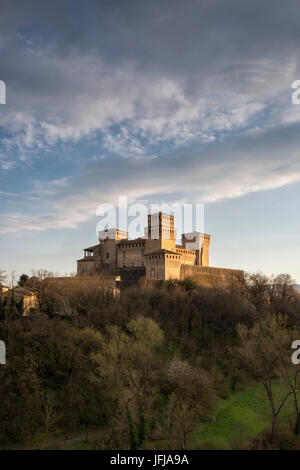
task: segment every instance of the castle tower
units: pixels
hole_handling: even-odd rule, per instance
[[[200,266],[204,266],[209,267],[209,253],[210,239],[210,235],[194,231],[194,232],[187,233],[181,235],[182,246],[189,250],[196,250],[196,256],[195,265]]]
[[[204,234],[204,241],[202,251],[202,266],[208,267],[209,265],[209,253],[210,239],[210,235],[206,234]]]
[[[176,230],[174,227],[174,216],[161,212],[156,213],[148,215],[148,226],[145,230],[145,234],[147,239],[147,251],[162,249],[175,250],[176,240]]]

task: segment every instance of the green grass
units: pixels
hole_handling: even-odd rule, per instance
[[[84,440],[80,440],[69,443],[65,446],[66,451],[67,450],[92,450],[91,443],[88,442]]]
[[[230,449],[234,448],[237,441],[242,448],[247,448],[250,439],[258,436],[260,432],[270,427],[271,419],[270,405],[265,391],[262,385],[257,384],[253,385],[250,384],[247,388],[239,391],[225,400],[220,399],[215,421],[211,423],[201,423],[197,433],[192,443],[192,448],[215,449]],[[294,423],[295,419],[295,412],[292,397],[290,397],[285,404],[278,417],[278,423]],[[92,439],[88,442],[78,436],[78,439],[71,442],[59,443],[67,450],[87,450],[92,449],[93,445]],[[286,394],[286,387],[278,381],[273,383],[273,388],[276,404],[280,403],[280,399]],[[161,449],[169,449],[174,448],[174,442],[166,440],[164,441],[149,442],[146,448]],[[99,438],[104,438],[100,430]],[[187,448],[191,448],[188,444]]]
[[[202,443],[204,448],[215,448],[230,449],[237,440],[244,440],[249,441],[249,439],[255,437],[262,431],[270,426],[271,420],[271,416],[270,405],[264,389],[262,385],[255,385],[238,392],[227,400],[221,400],[219,409],[216,414],[216,421],[207,425],[201,425],[196,437],[196,443]],[[289,398],[280,413],[277,421],[286,423],[293,422],[295,418],[294,414],[293,401]],[[276,403],[279,402],[280,397],[284,396],[286,389],[283,384],[275,382],[273,387]]]

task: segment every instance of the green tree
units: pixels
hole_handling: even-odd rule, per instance
[[[128,407],[127,408],[127,415],[129,431],[129,444],[130,450],[136,450],[138,447],[138,440],[137,438],[135,426],[132,419],[131,414]]]
[[[26,286],[27,282],[29,278],[30,277],[26,274],[22,274],[22,276],[21,274],[18,282],[18,285],[22,287]]]
[[[128,322],[124,330],[112,325],[107,328],[102,341],[100,351],[96,356],[98,367],[99,380],[110,398],[115,416],[112,420],[115,430],[122,434],[129,427],[129,438],[133,440],[133,428],[137,445],[142,443],[145,433],[143,420],[151,420],[156,413],[155,404],[160,391],[158,384],[161,376],[162,369],[159,351],[164,339],[162,331],[154,321],[148,318],[139,317]],[[130,419],[128,413],[130,401]],[[141,409],[145,417],[141,418]]]
[[[146,421],[145,416],[143,412],[141,412],[140,415],[138,424],[137,429],[137,434],[139,447],[143,446],[142,445],[145,441],[147,436]]]
[[[168,393],[168,402],[163,414],[163,417],[157,430],[156,437],[164,440],[167,436],[175,441],[180,449],[185,449],[190,435],[195,432],[199,424],[200,420],[211,420],[216,402],[216,395],[213,383],[207,372],[200,368],[192,366],[185,360],[175,357],[168,365],[166,376],[166,390]]]

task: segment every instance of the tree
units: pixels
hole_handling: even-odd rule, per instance
[[[188,362],[176,357],[171,360],[168,366],[166,377],[167,381],[167,389],[169,396],[167,407],[159,431],[161,438],[165,438],[166,434],[176,441],[180,449],[185,449],[187,444],[188,437],[194,432],[201,419],[208,420],[212,417],[212,413],[214,409],[216,396],[213,384],[207,372],[198,367],[192,367]]]
[[[133,422],[129,408],[127,406],[127,415],[129,431],[129,444],[130,450],[136,450],[138,447],[138,440],[134,423]]]
[[[10,274],[10,284],[11,288],[14,288],[16,286],[17,280],[17,274],[15,270],[12,270]]]
[[[57,413],[57,398],[54,391],[49,390],[45,390],[41,397],[41,416],[44,427],[45,438],[47,442],[50,433],[56,431],[58,427],[56,427],[59,416]]]
[[[47,278],[58,277],[60,273],[51,271],[44,269],[39,269],[37,270],[31,270],[32,277],[35,277],[42,281],[43,280]]]
[[[159,393],[158,383],[161,376],[161,364],[158,351],[164,340],[163,333],[157,324],[149,318],[137,317],[126,324],[125,331],[118,327],[110,325],[106,330],[99,353],[96,357],[100,382],[110,397],[110,403],[114,410],[114,415],[112,422],[116,432],[123,434],[129,429],[129,446],[141,445],[145,437],[146,421],[151,421],[156,412],[155,402]]]
[[[276,404],[273,391],[273,381],[277,378],[281,377],[281,368],[284,361],[287,361],[287,351],[290,351],[290,339],[287,328],[287,320],[282,316],[272,316],[270,315],[256,322],[252,328],[248,328],[242,324],[237,327],[237,331],[240,343],[236,350],[241,365],[251,377],[263,385],[269,401],[272,416],[271,433],[272,442],[275,446],[276,436],[276,427],[278,415],[292,392],[290,391],[284,393]]]
[[[22,274],[19,278],[18,284],[19,286],[24,287],[26,284],[29,278],[30,277],[26,274]]]
[[[146,422],[145,417],[145,416],[143,412],[140,413],[139,421],[137,426],[137,430],[138,444],[140,448],[145,441],[147,436]]]
[[[6,283],[7,278],[7,274],[5,270],[0,270],[0,284],[4,283],[5,281]]]
[[[246,282],[245,284],[246,292],[245,292],[251,303],[253,304],[257,311],[262,312],[264,311],[269,312],[269,307],[270,289],[271,281],[269,277],[265,275],[260,272],[256,273],[246,274],[245,278]]]
[[[285,360],[282,360],[279,367],[280,376],[283,380],[292,394],[293,398],[295,413],[295,422],[294,431],[295,435],[300,435],[300,407],[298,401],[298,394],[300,390],[300,379],[299,366],[293,363],[291,359],[290,351],[286,351],[286,356]],[[289,340],[290,348],[295,338],[299,338],[300,331],[295,328],[289,330]]]
[[[295,411],[295,420],[294,433],[298,436],[300,433],[300,415],[298,399],[298,394],[300,390],[299,370],[295,366],[291,367],[291,366],[286,368],[283,366],[282,376],[289,389],[290,389],[293,396],[294,405]],[[288,370],[292,368],[294,370]]]
[[[298,316],[297,312],[299,309],[299,298],[294,288],[295,280],[288,274],[283,273],[276,276],[266,276],[259,272],[246,275],[246,282],[244,283],[245,293],[249,300],[255,307],[257,311],[262,314],[280,314],[289,316],[296,320]]]

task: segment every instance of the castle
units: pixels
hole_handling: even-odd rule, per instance
[[[210,235],[197,232],[182,234],[181,239],[181,245],[176,244],[177,233],[174,227],[174,216],[161,212],[148,215],[148,226],[145,230],[145,237],[132,240],[128,240],[128,232],[113,228],[98,232],[99,244],[84,249],[84,257],[77,261],[77,274],[80,278],[95,275],[106,272],[113,275],[126,284],[136,282],[139,278],[144,277],[148,280],[159,280],[182,279],[189,277],[197,277],[204,282],[217,278],[223,280],[233,276],[241,278],[244,271],[209,267],[209,257]]]

